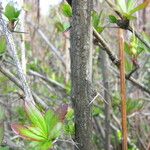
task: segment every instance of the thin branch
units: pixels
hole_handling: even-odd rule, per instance
[[[103,47],[103,51],[104,49],[107,53],[112,62],[116,65],[119,66],[119,60],[116,56],[110,49],[106,42],[102,37],[96,30],[93,26],[93,34],[96,39],[98,42],[99,43],[102,45],[98,45]]]
[[[47,77],[43,75],[42,75],[39,73],[35,71],[31,70],[29,70],[29,74],[30,74],[34,76],[36,76],[40,78],[50,84],[59,88],[63,90],[66,90],[66,87],[63,85],[54,80]]]
[[[18,87],[23,91],[23,87],[21,83],[18,79],[19,78],[17,78],[8,70],[0,65],[0,72],[4,75]],[[48,109],[49,108],[48,105],[43,101],[45,100],[42,100],[36,95],[37,94],[32,91],[32,95],[36,102],[40,104],[43,108]]]

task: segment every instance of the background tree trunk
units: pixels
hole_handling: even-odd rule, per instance
[[[91,80],[92,76],[92,36],[91,19],[92,1],[90,0],[77,0],[72,2],[73,8],[73,19],[72,23],[71,40],[71,70],[72,92],[72,101],[75,113],[75,142],[77,142],[78,148],[75,149],[86,150],[90,150],[94,149],[92,145],[92,136],[91,115],[91,109],[89,105],[91,89],[90,84],[89,84]]]
[[[103,81],[103,85],[105,89],[104,90],[104,99],[108,102],[106,103],[105,104],[105,150],[110,150],[111,148],[110,143],[111,145],[110,139],[111,141],[110,136],[110,116],[111,102],[110,89],[109,84],[110,78],[108,67],[109,69],[108,62],[108,61],[106,53],[104,50],[101,50],[100,54],[101,56],[101,63],[103,64],[101,64]]]

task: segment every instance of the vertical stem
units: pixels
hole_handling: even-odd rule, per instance
[[[128,149],[127,146],[127,123],[126,108],[126,89],[125,74],[125,60],[124,45],[124,31],[121,29],[119,29],[119,47],[120,51],[119,49],[120,66],[120,77],[121,93],[122,109],[122,131],[123,137],[122,146],[122,150],[126,150]]]
[[[25,41],[25,34],[22,34],[21,37],[21,58],[22,68],[25,75],[26,73],[26,56]],[[25,21],[25,12],[23,9],[21,12],[21,31],[23,31],[24,33],[25,29],[25,23],[24,25]],[[21,0],[21,5],[23,8],[24,2],[24,0]]]
[[[111,98],[109,94],[110,89],[109,86],[109,76],[108,65],[108,61],[107,57],[106,52],[102,50],[100,53],[102,66],[101,67],[102,69],[103,83],[104,88],[108,90],[106,91],[105,89],[104,91],[104,95],[105,101],[106,99],[108,103],[105,103],[105,150],[110,150],[110,112]]]

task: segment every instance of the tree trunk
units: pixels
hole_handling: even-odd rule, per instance
[[[92,76],[92,32],[91,19],[92,1],[90,0],[76,0],[72,2],[73,12],[73,17],[71,33],[71,47],[70,51],[71,61],[71,71],[72,93],[72,101],[75,113],[75,142],[77,142],[78,149],[77,147],[74,149],[87,150],[94,150],[92,143],[92,136],[91,115],[91,109],[89,105],[90,97],[91,90],[90,83]]]

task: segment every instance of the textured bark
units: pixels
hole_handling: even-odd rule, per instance
[[[73,10],[73,17],[71,33],[71,47],[70,51],[71,61],[71,70],[72,92],[72,101],[75,113],[75,140],[78,144],[77,143],[78,149],[77,147],[74,149],[87,150],[95,150],[95,148],[93,148],[92,141],[92,136],[91,115],[91,109],[89,105],[91,89],[90,84],[89,84],[91,80],[92,76],[92,32],[91,19],[92,1],[90,0],[76,0],[72,2]]]

